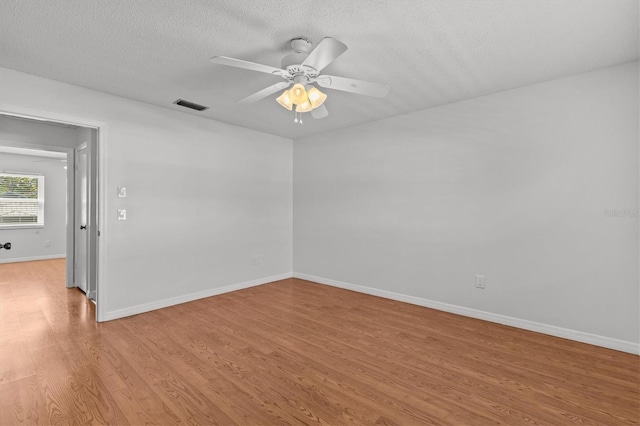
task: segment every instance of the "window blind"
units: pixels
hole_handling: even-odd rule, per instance
[[[44,226],[44,176],[24,173],[6,173],[0,173],[0,228],[23,227],[27,226],[34,227],[39,227]]]

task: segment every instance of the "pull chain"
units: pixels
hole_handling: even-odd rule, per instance
[[[294,123],[303,124],[302,115],[302,113],[296,112],[294,110]]]

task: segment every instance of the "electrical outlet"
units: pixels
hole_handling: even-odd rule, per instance
[[[44,246],[46,247],[50,247],[51,245],[51,244],[50,240],[45,240],[44,242]]]
[[[122,187],[118,186],[117,189],[117,194],[118,198],[126,198],[126,187]]]
[[[475,286],[480,289],[485,289],[485,276],[481,275],[476,275]]]
[[[253,255],[252,259],[252,263],[255,265],[258,265],[263,263],[263,255],[259,254],[260,255]]]
[[[120,221],[125,221],[127,217],[126,214],[126,209],[118,209],[117,214],[117,220]]]

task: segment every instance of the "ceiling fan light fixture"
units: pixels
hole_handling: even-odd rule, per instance
[[[324,104],[327,98],[316,86],[334,90],[381,98],[388,94],[389,86],[377,83],[335,76],[320,74],[322,70],[348,49],[344,43],[330,37],[324,37],[313,50],[310,40],[299,37],[290,41],[294,52],[281,59],[281,68],[276,68],[271,66],[223,56],[215,56],[211,58],[211,63],[258,72],[281,77],[286,81],[276,83],[238,101],[243,104],[250,104],[275,94],[279,91],[293,85],[290,90],[286,90],[278,96],[277,101],[282,107],[291,111],[295,103],[295,122],[302,123],[302,113],[311,112],[311,116],[316,119],[327,117],[328,112]]]
[[[310,112],[313,108],[313,107],[309,101],[307,100],[300,104],[297,104],[296,108],[296,112],[302,113],[306,112]]]
[[[285,90],[276,100],[281,106],[288,110],[292,110],[293,104],[293,103],[289,95],[289,90]]]
[[[320,106],[324,103],[328,96],[322,92],[314,86],[309,86],[307,92],[308,97],[311,104],[314,109]]]
[[[307,93],[303,85],[297,82],[289,91],[289,96],[292,102],[297,105],[303,104],[303,103],[308,101]]]

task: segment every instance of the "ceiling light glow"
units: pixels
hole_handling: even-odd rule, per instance
[[[308,99],[307,93],[303,85],[298,83],[293,86],[289,92],[289,96],[291,100],[294,104],[299,105],[309,100]]]
[[[306,87],[299,83],[296,83],[290,90],[286,90],[275,100],[284,108],[291,111],[295,103],[296,107],[295,110],[296,114],[294,122],[302,124],[302,118],[301,113],[309,112],[316,108],[321,107],[327,98],[327,95],[323,93],[318,89],[312,85],[308,84]]]
[[[299,113],[307,112],[311,111],[313,108],[310,102],[308,100],[296,106],[296,112],[301,112]]]
[[[292,109],[293,103],[289,95],[289,90],[285,90],[276,100],[278,103],[286,109],[291,111]]]
[[[326,99],[327,95],[323,93],[315,87],[314,86],[310,86],[307,91],[308,97],[311,104],[314,109],[322,105]]]

